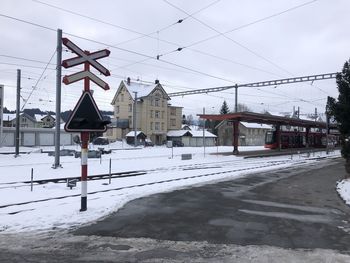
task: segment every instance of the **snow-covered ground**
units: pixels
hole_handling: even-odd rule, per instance
[[[78,177],[81,173],[81,166],[80,159],[73,156],[60,157],[61,168],[53,169],[54,158],[46,153],[41,153],[41,149],[21,148],[20,152],[27,152],[15,158],[13,154],[0,154],[0,206],[1,220],[0,231],[9,232],[57,229],[71,227],[92,222],[106,216],[122,207],[127,202],[134,199],[153,194],[207,183],[216,181],[227,180],[241,176],[248,176],[252,173],[311,163],[316,161],[304,155],[272,157],[267,158],[247,159],[230,155],[224,155],[220,153],[232,152],[232,147],[208,147],[204,149],[199,147],[186,147],[172,148],[161,147],[135,148],[116,142],[108,147],[113,150],[111,154],[103,155],[101,159],[88,159],[88,175],[108,174],[110,162],[112,173],[131,171],[140,171],[139,175],[130,177],[112,178],[110,185],[108,179],[88,181],[88,210],[80,213],[80,183],[73,189],[68,188],[65,183],[36,184],[31,192],[31,186],[23,181],[30,181],[32,168],[34,180],[67,177]],[[350,203],[350,185],[348,180],[338,184],[338,192]],[[262,150],[264,147],[240,147],[239,151]],[[181,154],[192,154],[192,160],[181,160]],[[13,152],[14,148],[6,148],[2,147],[0,152]],[[340,152],[335,152],[327,156],[331,158],[339,156]],[[326,154],[321,152],[314,154],[317,156]],[[42,150],[54,150],[50,147]],[[72,146],[76,151],[80,148]]]

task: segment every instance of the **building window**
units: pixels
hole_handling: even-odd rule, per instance
[[[155,122],[155,130],[158,131],[160,130],[160,123],[159,122]]]
[[[132,116],[130,116],[128,117],[129,121],[129,127],[132,127]]]
[[[164,123],[161,123],[161,127],[162,131],[166,130],[164,128]]]
[[[160,118],[160,111],[155,111],[155,118]]]
[[[117,115],[118,113],[119,115],[119,106],[116,106],[115,110]]]
[[[172,127],[176,126],[176,119],[170,119],[170,122],[171,126],[174,126]]]
[[[132,104],[129,104],[128,107],[128,111],[131,112],[132,112]]]
[[[162,100],[162,107],[164,107],[164,100]]]
[[[170,115],[175,116],[176,114],[176,108],[170,108]]]
[[[162,119],[164,119],[165,112],[163,110],[162,113]]]
[[[151,110],[150,113],[150,118],[153,118],[153,110]]]
[[[160,102],[159,104],[160,99],[158,98],[156,98],[155,101],[155,106],[158,107],[160,106]]]
[[[124,94],[121,94],[121,102],[125,101],[124,100]]]
[[[150,130],[153,130],[153,122],[150,122]]]
[[[151,106],[154,106],[154,101],[152,97],[150,100]]]

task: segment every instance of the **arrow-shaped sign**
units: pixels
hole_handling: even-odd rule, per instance
[[[101,79],[94,74],[89,71],[82,71],[69,75],[67,75],[63,77],[63,83],[67,85],[72,83],[76,82],[85,78],[88,78],[96,84],[105,90],[109,90],[109,85]]]
[[[109,56],[110,52],[110,51],[106,49],[94,52],[90,54],[86,53],[67,38],[62,38],[62,42],[65,46],[78,55],[78,57],[68,59],[63,61],[62,64],[63,67],[67,68],[71,67],[87,62],[96,69],[100,72],[106,76],[109,76],[110,74],[109,70],[95,60]]]

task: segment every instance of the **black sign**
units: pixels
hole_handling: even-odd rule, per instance
[[[107,120],[103,120],[102,116],[93,98],[89,92],[84,92],[80,98],[64,128],[68,132],[105,132],[107,128],[106,125],[111,122]]]

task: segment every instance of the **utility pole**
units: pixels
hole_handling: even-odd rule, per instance
[[[317,112],[317,108],[315,108],[315,123],[317,120],[318,115]]]
[[[19,143],[20,137],[19,139],[20,131],[20,95],[21,77],[21,70],[19,69],[17,69],[17,86],[16,105],[16,121],[15,140],[15,157],[19,156]]]
[[[56,116],[55,137],[55,162],[52,167],[52,168],[57,169],[55,168],[61,167],[60,162],[60,125],[61,103],[61,75],[62,53],[62,30],[58,28],[57,32],[57,36],[56,69]]]
[[[204,118],[203,127],[203,144],[204,156],[205,158],[205,124],[206,120]],[[203,106],[203,115],[205,115],[205,109]]]
[[[329,123],[330,121],[329,116],[327,110],[326,111],[326,153],[328,156],[329,152]]]
[[[239,112],[238,111],[238,86],[236,83],[235,88],[235,113]]]
[[[134,137],[134,147],[136,147],[137,137],[137,133],[136,128],[137,130],[136,119],[136,114],[137,96],[137,92],[132,92],[135,94],[134,99],[133,115],[133,121]]]
[[[3,133],[3,111],[4,95],[4,85],[0,85],[0,148],[2,147]]]

